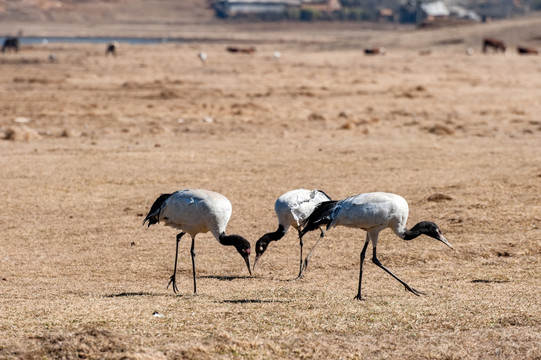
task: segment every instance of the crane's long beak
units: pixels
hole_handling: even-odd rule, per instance
[[[244,258],[245,261],[250,274],[251,277],[252,275],[252,273],[250,263],[249,255],[245,255]]]
[[[255,268],[258,261],[261,256],[262,255],[256,255],[253,266],[253,270],[255,271]]]
[[[446,245],[452,249],[454,249],[454,248],[447,240],[443,235],[440,235],[438,239],[438,240],[442,242]]]

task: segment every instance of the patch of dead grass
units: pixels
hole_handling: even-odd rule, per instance
[[[531,73],[538,71],[535,63],[517,63],[516,57],[465,57],[462,53],[412,58],[410,52],[393,52],[383,58],[359,60],[355,45],[350,50],[309,48],[295,42],[284,53],[279,69],[268,59],[276,44],[262,44],[253,57],[229,57],[221,44],[204,44],[212,60],[203,68],[189,44],[166,44],[154,47],[128,46],[118,58],[104,60],[102,47],[74,44],[58,66],[7,61],[5,71],[29,79],[43,79],[33,84],[0,77],[1,129],[14,126],[13,119],[28,118],[28,126],[44,136],[23,141],[0,141],[0,194],[6,211],[0,213],[0,358],[146,358],[187,359],[276,358],[530,359],[539,358],[541,306],[538,295],[540,238],[539,177],[540,132],[522,133],[523,127],[538,128],[538,122],[512,122],[513,117],[539,114],[538,105],[523,96],[541,97]],[[361,229],[331,228],[316,249],[304,278],[297,281],[299,244],[294,230],[270,246],[251,278],[236,250],[222,246],[209,234],[197,235],[198,295],[192,295],[190,240],[180,241],[178,279],[180,295],[165,289],[173,268],[176,230],[161,226],[141,227],[142,217],[158,194],[186,187],[218,190],[231,200],[234,210],[227,231],[245,236],[252,242],[278,225],[272,206],[279,195],[294,188],[321,188],[336,200],[368,190],[401,193],[410,203],[409,227],[422,219],[437,222],[456,252],[425,236],[405,243],[388,230],[381,232],[377,252],[383,264],[427,296],[415,297],[366,258],[362,302],[355,301],[361,248],[366,235]],[[425,136],[433,124],[462,129],[451,136]],[[314,245],[317,233],[305,236],[305,250]],[[46,51],[36,46],[30,55],[46,59]],[[479,78],[480,85],[471,87],[471,73]],[[164,90],[172,90],[177,97],[158,96]],[[7,101],[10,91],[17,91],[17,101]],[[394,96],[401,91],[411,92],[413,98]],[[356,61],[370,62],[368,66],[350,67]],[[457,76],[440,76],[447,69]],[[70,74],[61,84],[52,81]],[[342,131],[342,123],[353,131]]]

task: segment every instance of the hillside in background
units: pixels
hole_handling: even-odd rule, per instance
[[[219,22],[211,6],[212,0],[151,0],[147,1],[139,0],[99,0],[95,1],[81,0],[0,0],[0,21],[21,22],[47,22],[78,23],[125,23],[154,24],[158,23],[179,24],[205,24]],[[498,18],[503,18],[520,14],[525,14],[541,5],[541,0],[522,1],[506,0],[466,0],[462,1],[446,0],[450,4],[459,4],[475,11],[481,15]],[[391,8],[396,12],[405,2],[401,0],[340,0],[343,8],[362,8],[364,12],[373,13],[384,7]]]
[[[215,20],[214,13],[205,0],[184,0],[180,1],[170,0],[104,0],[97,1],[77,0],[22,0],[18,1],[0,0],[0,21],[21,22],[51,22],[74,23],[137,23],[141,24],[164,23],[200,24]]]

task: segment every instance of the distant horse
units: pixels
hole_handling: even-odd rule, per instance
[[[255,47],[251,46],[252,47],[244,47],[246,48],[232,46],[228,46],[227,49],[228,52],[236,53],[240,53],[251,54],[255,52],[256,51]]]
[[[2,48],[2,53],[3,53],[7,50],[13,50],[14,52],[18,52],[19,50],[19,39],[16,37],[7,37],[4,41]]]
[[[382,47],[377,47],[375,48],[365,48],[364,50],[364,54],[367,55],[385,55],[386,51],[386,49]]]
[[[521,46],[517,46],[517,52],[520,54],[525,55],[530,54],[537,55],[538,53],[538,51],[536,49],[528,47]]]
[[[116,56],[116,51],[118,47],[119,44],[116,42],[112,42],[114,43],[109,43],[106,49],[106,56],[110,54],[114,56]]]
[[[483,53],[486,53],[488,47],[493,48],[495,52],[496,52],[500,51],[504,53],[506,50],[506,46],[504,42],[498,39],[494,38],[484,38],[483,41]]]

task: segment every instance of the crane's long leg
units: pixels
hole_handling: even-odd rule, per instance
[[[299,274],[297,278],[294,280],[301,278],[303,275],[303,240],[301,234],[300,236],[301,231],[299,227],[298,231],[300,248],[300,263]]]
[[[169,284],[168,282],[167,289],[172,283],[172,288],[175,294],[179,291],[178,290],[176,283],[177,259],[178,261],[178,247],[180,240],[185,233],[183,232],[182,232],[176,235],[176,251],[174,268],[174,272],[170,279]]]
[[[192,264],[193,276],[194,290],[194,294],[196,294],[196,276],[195,257],[196,255],[194,247],[195,241],[195,235],[192,239],[191,252]]]
[[[360,254],[360,270],[358,288],[358,292],[354,299],[361,300],[362,300],[361,295],[361,288],[363,269],[363,265],[367,248],[370,241],[370,239],[368,234],[367,232],[366,240],[362,250]]]
[[[384,270],[403,285],[405,286],[406,290],[407,290],[418,296],[423,295],[424,295],[424,293],[417,290],[409,286],[409,285],[399,278],[388,269],[382,265],[380,261],[377,259],[376,254],[376,247],[374,247],[373,250],[373,256],[372,260],[374,264],[375,264]]]
[[[319,227],[320,233],[320,235],[318,239],[314,245],[304,261],[303,270],[303,272],[307,269],[308,263],[313,251],[320,241],[324,236],[325,235],[324,231],[320,228]]]

